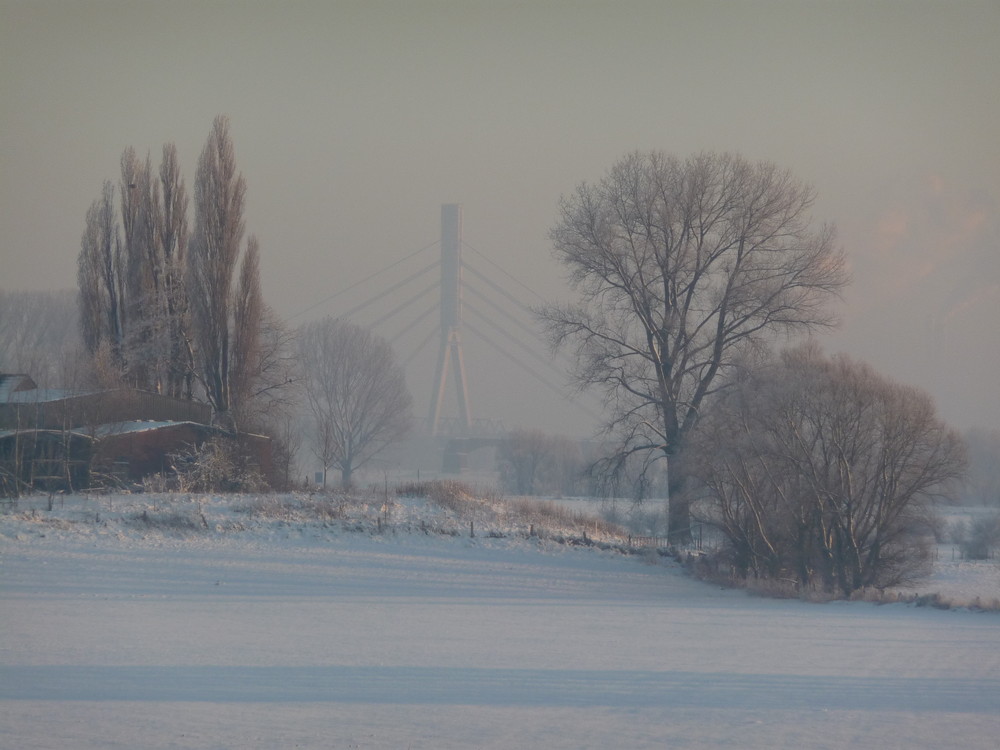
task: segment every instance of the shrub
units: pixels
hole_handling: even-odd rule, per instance
[[[188,533],[208,528],[208,523],[201,509],[180,509],[171,509],[159,512],[145,510],[132,518],[133,522],[147,528],[176,533]]]
[[[291,521],[326,521],[346,518],[349,501],[347,496],[342,494],[311,494],[305,495],[266,495],[252,499],[234,508],[235,511],[246,513],[252,518]]]
[[[410,482],[399,486],[396,492],[398,496],[423,497],[446,509],[456,512],[463,512],[475,498],[475,494],[472,488],[466,484],[455,480],[428,480],[419,482]]]
[[[961,528],[952,529],[963,558],[970,560],[987,560],[995,548],[1000,547],[1000,512],[977,520],[967,527],[963,523]]]
[[[257,492],[266,488],[267,484],[259,469],[250,463],[247,456],[241,451],[237,439],[220,436],[207,441],[200,446],[171,456],[173,482],[168,478],[165,484],[175,484],[178,491],[185,492]]]
[[[945,496],[965,465],[962,440],[938,417],[928,395],[884,378],[868,366],[843,357],[826,359],[814,347],[796,349],[739,377],[704,415],[686,460],[703,491],[704,516],[723,535],[732,565],[743,578],[794,578],[802,587],[815,586],[847,596],[861,587],[885,588],[914,581],[929,569],[931,536],[941,533],[935,527],[932,501]]]

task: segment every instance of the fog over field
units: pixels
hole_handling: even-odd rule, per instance
[[[530,3],[441,0],[409,2],[173,2],[164,4],[89,0],[72,3],[0,1],[0,289],[73,288],[85,213],[106,179],[117,179],[120,154],[129,145],[158,164],[162,144],[175,142],[189,191],[199,151],[217,113],[230,116],[239,165],[248,183],[246,227],[260,239],[265,298],[292,324],[351,307],[334,294],[438,240],[441,204],[462,203],[469,260],[532,302],[569,295],[546,234],[556,221],[559,198],[584,180],[597,181],[622,154],[657,148],[682,157],[704,150],[739,152],[751,160],[771,160],[818,189],[814,218],[836,223],[855,280],[844,295],[842,328],[822,344],[866,359],[886,374],[932,392],[945,418],[958,427],[1000,428],[996,373],[1000,367],[1000,108],[995,85],[1000,76],[1000,7],[993,0],[900,2],[575,2],[552,0]],[[467,359],[474,413],[522,426],[586,434],[594,422],[469,333]],[[407,373],[421,415],[431,391],[434,353],[411,359]],[[397,347],[405,356],[423,335],[416,332]],[[388,300],[361,322],[372,322],[389,308]]]

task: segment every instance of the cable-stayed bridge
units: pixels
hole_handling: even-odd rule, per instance
[[[577,433],[587,432],[597,417],[597,407],[567,389],[567,363],[556,360],[541,337],[532,307],[547,300],[463,238],[462,207],[457,204],[444,204],[441,209],[441,235],[365,277],[343,286],[292,316],[324,314],[349,319],[369,326],[391,343],[406,372],[424,434],[449,439],[453,450],[466,453],[479,445],[495,443],[507,430],[521,426],[537,427],[553,432],[564,432],[567,421],[588,425]],[[549,412],[569,417],[545,416]]]

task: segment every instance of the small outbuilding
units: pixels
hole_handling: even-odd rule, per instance
[[[149,475],[170,472],[172,457],[195,450],[213,437],[236,437],[241,449],[265,475],[270,471],[270,442],[265,436],[236,435],[211,424],[211,408],[205,404],[127,388],[89,391],[39,389],[29,375],[0,373],[0,495],[16,495],[24,488],[71,491],[110,481],[136,482]]]

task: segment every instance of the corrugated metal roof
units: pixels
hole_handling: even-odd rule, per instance
[[[52,402],[96,392],[92,391],[79,391],[64,389],[35,389],[31,390],[17,391],[9,394],[6,400],[7,403],[15,403],[28,404]]]
[[[22,374],[0,373],[0,402],[8,401],[16,394],[26,392],[31,392],[37,389],[35,382],[27,374]]]
[[[184,425],[192,426],[197,428],[215,430],[209,426],[196,422],[186,421],[133,421],[100,425],[93,428],[95,436],[104,437],[122,434],[149,431]]]

